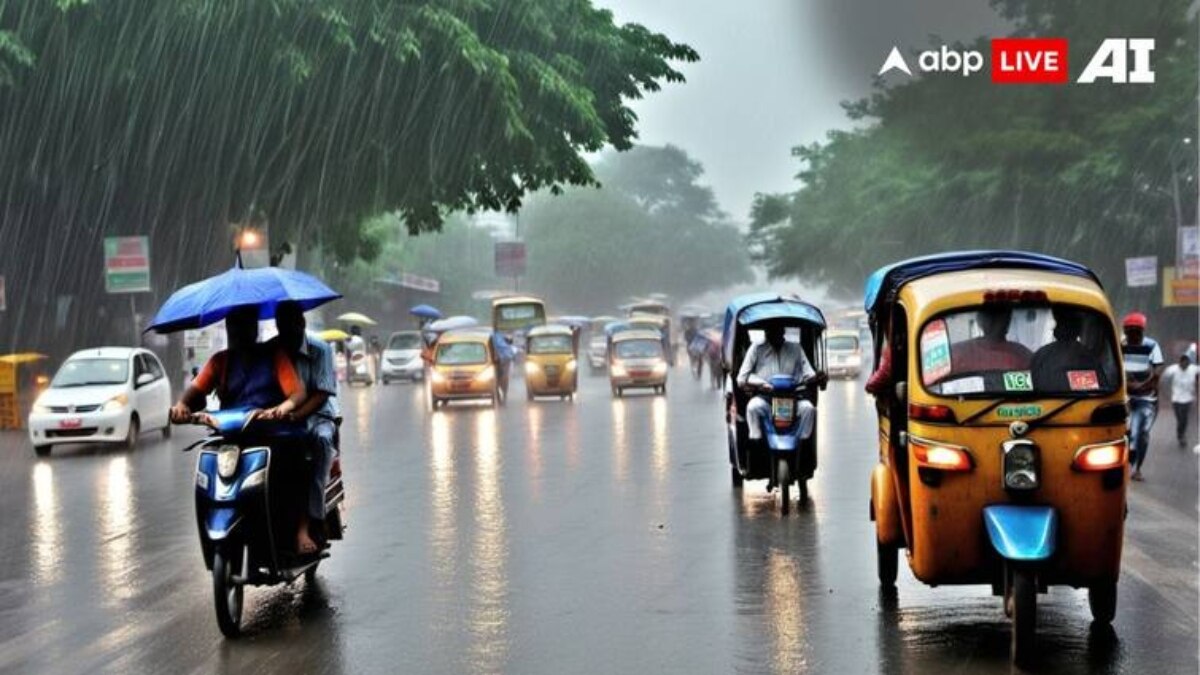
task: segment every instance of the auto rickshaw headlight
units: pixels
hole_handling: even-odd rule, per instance
[[[667,373],[668,367],[666,362],[661,361],[656,363],[653,369],[654,375],[663,375]]]
[[[493,366],[488,366],[477,375],[476,376],[476,380],[482,382],[488,382],[494,379],[495,375],[495,370]]]
[[[571,359],[566,363],[565,368],[568,371],[574,371],[577,366],[577,359]]]
[[[236,472],[240,455],[240,448],[235,445],[223,445],[217,451],[217,465],[218,475],[223,479],[227,480],[233,477]]]
[[[440,384],[444,383],[446,380],[446,376],[440,371],[434,368],[431,372],[431,379],[433,383]]]
[[[1003,443],[1003,472],[1004,488],[1011,490],[1033,490],[1039,488],[1038,451],[1036,445],[1026,440],[1014,440]]]
[[[1073,468],[1080,471],[1103,471],[1120,467],[1125,464],[1127,456],[1127,448],[1126,441],[1122,440],[1085,446],[1081,447],[1075,454],[1072,464]]]
[[[628,374],[622,363],[617,362],[613,362],[611,366],[611,375],[614,377],[624,377]]]
[[[525,370],[526,374],[532,376],[538,374],[539,370],[539,365],[531,361],[526,361],[525,366]]]

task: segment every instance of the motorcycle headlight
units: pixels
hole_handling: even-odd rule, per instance
[[[128,396],[123,393],[115,396],[104,403],[102,407],[102,411],[111,412],[121,410],[128,404]]]
[[[223,479],[227,480],[231,478],[235,475],[240,457],[240,447],[233,445],[224,445],[219,448],[217,452],[217,463],[218,475]]]

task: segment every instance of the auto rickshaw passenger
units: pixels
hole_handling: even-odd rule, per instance
[[[301,405],[307,396],[306,390],[287,354],[282,350],[258,343],[258,307],[239,307],[224,319],[229,349],[214,354],[195,377],[170,412],[172,423],[186,423],[193,412],[203,409],[206,396],[216,390],[222,408],[250,408],[260,410],[258,417],[264,419],[284,419]]]
[[[1055,340],[1040,348],[1033,356],[1030,367],[1034,387],[1037,391],[1050,392],[1068,392],[1072,390],[1069,372],[1074,371],[1090,371],[1096,375],[1101,389],[1107,389],[1106,374],[1102,371],[1098,358],[1081,340],[1084,324],[1084,318],[1079,311],[1064,307],[1055,307],[1052,311],[1054,322],[1053,335]]]
[[[771,414],[771,404],[760,392],[771,392],[770,378],[777,375],[791,375],[800,385],[816,378],[819,384],[825,373],[818,374],[811,366],[800,344],[788,342],[785,338],[785,329],[781,326],[772,326],[765,329],[765,341],[750,347],[743,361],[737,377],[737,385],[751,397],[746,409],[749,439],[756,441],[762,440],[764,426]],[[815,423],[816,411],[812,403],[802,399],[798,403],[796,414],[800,426],[799,439],[804,440],[811,436]]]
[[[1022,370],[1028,368],[1032,354],[1028,348],[1018,343],[1010,342],[1007,337],[1012,315],[1011,309],[1004,307],[986,307],[977,312],[976,317],[983,335],[979,337],[952,345],[954,371],[958,373]]]

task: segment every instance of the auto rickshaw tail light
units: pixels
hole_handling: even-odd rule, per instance
[[[1127,448],[1125,440],[1092,445],[1082,447],[1076,452],[1072,465],[1075,469],[1083,471],[1104,471],[1124,466],[1127,460]]]
[[[910,420],[935,423],[953,424],[957,421],[953,410],[947,406],[935,405],[926,405],[914,403],[910,403],[908,409]]]
[[[945,471],[970,471],[973,465],[970,454],[965,448],[922,440],[910,436],[910,445],[917,462],[921,467]]]
[[[1043,303],[1048,302],[1048,296],[1044,291],[1038,290],[1000,289],[992,289],[984,292],[984,303]]]

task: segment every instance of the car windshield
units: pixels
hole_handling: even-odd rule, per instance
[[[550,335],[538,336],[529,338],[528,345],[528,352],[531,354],[568,354],[572,353],[572,340],[570,336]]]
[[[616,356],[622,359],[634,359],[659,358],[663,355],[661,342],[647,339],[640,339],[618,342],[615,347]]]
[[[857,337],[851,336],[833,336],[827,339],[827,349],[831,351],[847,352],[859,350],[859,341]]]
[[[441,345],[438,349],[436,359],[437,363],[443,365],[475,365],[487,363],[487,351],[484,344],[475,342],[461,342]]]
[[[52,388],[61,388],[94,385],[105,385],[122,384],[127,381],[129,364],[128,359],[114,358],[80,358],[69,360],[63,364],[55,376],[51,384]]]
[[[404,334],[398,334],[391,336],[388,346],[388,350],[416,350],[421,348],[421,337],[415,333],[406,333]]]
[[[1121,383],[1110,320],[1098,312],[1074,306],[1019,306],[995,305],[949,313],[929,322],[922,331],[919,345],[922,382],[931,393],[956,396],[1034,395],[1052,396],[1079,396],[1112,393]]]

